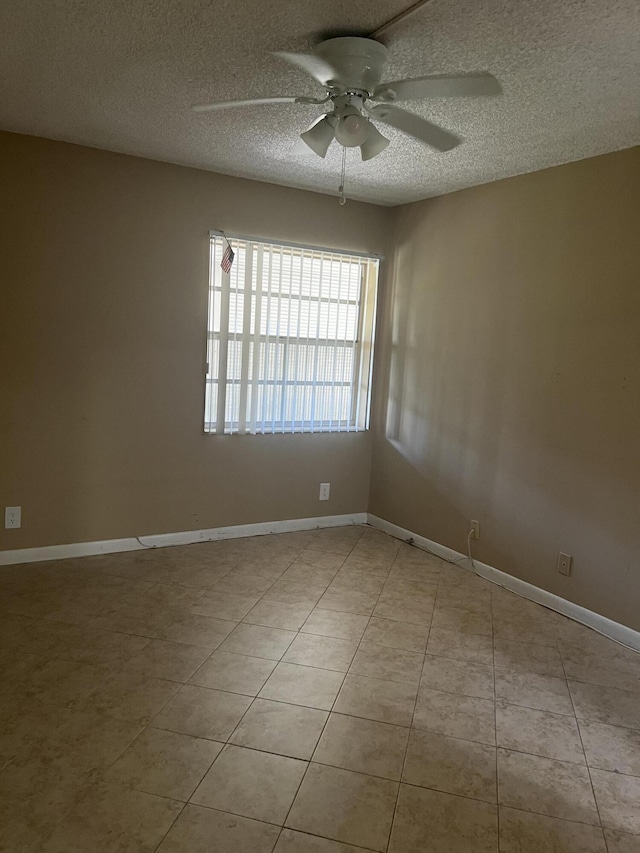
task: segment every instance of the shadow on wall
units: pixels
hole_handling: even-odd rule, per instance
[[[498,458],[501,452],[501,430],[494,427],[502,421],[507,378],[501,367],[508,355],[514,330],[513,317],[507,316],[507,305],[500,319],[500,334],[495,335],[491,363],[477,364],[477,337],[490,331],[479,327],[474,302],[483,298],[481,293],[473,293],[473,282],[461,281],[446,255],[431,254],[425,262],[416,257],[415,245],[420,243],[421,233],[400,233],[392,278],[390,363],[388,385],[383,394],[385,435],[396,451],[406,458],[421,476],[444,485],[444,495],[466,492],[471,503],[482,497],[483,503],[493,495],[498,477]],[[486,231],[470,249],[480,255],[487,238]],[[482,495],[468,491],[481,476]],[[449,282],[454,280],[457,292],[452,305]]]
[[[582,177],[577,187],[562,169],[472,190],[405,208],[397,215],[395,256],[391,262],[381,332],[375,403],[376,440],[370,510],[392,522],[464,553],[470,518],[480,518],[483,532],[473,551],[479,559],[626,624],[636,625],[638,617],[631,603],[640,581],[640,509],[638,502],[640,411],[637,394],[640,339],[635,328],[640,296],[629,267],[631,227],[627,220],[609,223],[611,203],[625,188],[608,186],[598,196]],[[571,553],[580,569],[569,580],[556,574],[557,552]],[[522,181],[534,182],[525,193]]]

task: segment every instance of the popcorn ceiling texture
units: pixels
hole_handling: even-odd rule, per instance
[[[279,105],[200,115],[191,112],[190,105],[209,101],[281,95],[319,95],[322,89],[304,75],[271,55],[272,50],[305,51],[323,38],[343,34],[365,35],[411,4],[408,0],[375,0],[279,2],[272,0],[60,0],[4,0],[0,7],[0,129],[50,138],[321,192],[335,193],[339,184],[340,150],[334,143],[326,160],[295,152],[297,137],[319,113],[317,106]],[[378,158],[362,165],[357,150],[347,153],[347,192],[350,197],[387,205],[399,204],[631,146],[640,143],[640,52],[638,45],[640,6],[634,0],[434,0],[384,36],[391,55],[386,78],[488,70],[501,81],[505,95],[500,99],[409,101],[404,106],[465,137],[462,146],[440,155],[390,128],[382,128],[393,142]]]

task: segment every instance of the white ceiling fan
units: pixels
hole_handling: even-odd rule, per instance
[[[371,120],[392,126],[438,151],[448,151],[459,145],[462,140],[454,134],[423,118],[395,106],[393,102],[437,98],[490,96],[501,94],[500,84],[492,75],[485,73],[448,76],[432,76],[381,83],[388,56],[387,47],[372,38],[354,37],[338,37],[322,42],[309,54],[279,52],[275,55],[299,67],[322,85],[326,93],[325,98],[295,97],[276,97],[223,102],[193,106],[194,111],[202,113],[234,107],[290,103],[327,105],[329,109],[300,137],[319,157],[325,157],[333,139],[346,148],[359,146],[363,162],[383,152],[389,143]]]

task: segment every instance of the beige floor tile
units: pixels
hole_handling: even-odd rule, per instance
[[[413,724],[416,728],[444,735],[461,738],[495,746],[495,702],[491,700],[454,694],[432,689],[422,685],[418,694]]]
[[[344,678],[344,673],[282,662],[280,662],[259,693],[259,697],[325,710],[330,710],[334,702]]]
[[[498,781],[499,801],[502,805],[584,823],[599,825],[599,820],[587,768],[580,765],[502,749],[498,749]]]
[[[425,659],[421,683],[430,688],[479,698],[494,699],[494,675],[493,666],[465,661],[427,655]]]
[[[51,709],[51,714],[24,715],[21,719],[25,727],[21,731],[6,725],[4,730],[11,736],[17,734],[21,741],[19,748],[17,740],[15,754],[24,758],[35,757],[52,762],[61,761],[80,772],[101,770],[109,766],[142,730],[142,726],[136,722],[126,721],[89,712],[79,712],[63,709]]]
[[[36,756],[25,760],[14,758],[0,773],[0,797],[28,805],[35,824],[47,826],[51,830],[67,812],[76,807],[78,802],[91,782],[95,774],[79,771],[73,761],[52,759],[48,756]]]
[[[215,592],[251,597],[260,597],[266,593],[275,581],[271,578],[267,578],[256,573],[239,572],[236,568],[217,582],[214,587]]]
[[[367,616],[317,608],[311,612],[301,629],[301,632],[350,640],[359,641],[362,637],[369,621]]]
[[[103,776],[105,781],[175,800],[187,801],[221,750],[224,744],[154,728],[147,728]]]
[[[556,648],[556,634],[552,622],[541,607],[542,613],[534,615],[526,615],[516,612],[497,611],[494,607],[493,614],[493,629],[495,637],[548,646]]]
[[[184,613],[163,632],[163,638],[175,642],[199,646],[212,650],[218,647],[223,640],[232,632],[237,623],[227,620],[223,620],[194,613]]]
[[[564,658],[570,661],[587,663],[596,660],[606,660],[608,664],[615,667],[627,664],[636,665],[638,661],[638,652],[622,645],[585,626],[567,619],[558,632],[558,645]]]
[[[389,853],[424,853],[430,850],[451,853],[496,853],[498,842],[497,809],[495,805],[409,785],[403,784],[401,788],[389,846]]]
[[[528,643],[498,637],[494,639],[494,666],[508,669],[515,672],[531,673],[564,678],[564,672],[558,650],[552,647],[533,643]]]
[[[218,592],[214,590],[207,590],[190,608],[190,612],[202,615],[233,621],[241,621],[254,605],[258,603],[260,597]]]
[[[174,698],[153,721],[153,727],[218,741],[226,741],[251,703],[252,697],[189,685],[185,685]]]
[[[182,803],[114,785],[100,784],[91,788],[71,816],[64,819],[54,831],[44,847],[44,853],[153,853],[182,808]]]
[[[467,609],[462,608],[436,604],[431,624],[432,629],[452,631],[468,634],[477,634],[492,637],[492,621],[490,615],[475,613]]]
[[[608,853],[640,853],[640,835],[632,835],[605,828],[604,833],[606,840],[608,849]]]
[[[81,699],[69,703],[69,707],[82,711],[99,713],[125,720],[134,721],[146,726],[180,689],[180,683],[151,677],[130,670],[108,674],[98,686]]]
[[[433,598],[423,599],[417,598],[407,593],[396,593],[392,591],[384,591],[380,597],[373,611],[375,617],[400,621],[429,627],[433,613]]]
[[[608,853],[600,827],[586,825],[500,806],[500,853]]]
[[[566,681],[560,678],[529,673],[516,672],[496,666],[495,671],[495,680],[496,698],[503,699],[512,704],[573,716],[574,712]]]
[[[567,679],[574,681],[589,683],[629,690],[639,690],[638,672],[634,665],[621,655],[617,657],[608,657],[572,647],[566,648],[561,647],[560,651]]]
[[[190,679],[190,683],[204,687],[252,696],[256,696],[275,667],[277,662],[267,659],[229,653],[219,650],[214,652]]]
[[[420,582],[435,584],[439,582],[442,572],[439,566],[424,565],[417,563],[403,563],[398,557],[393,565],[388,579],[413,580]]]
[[[312,549],[305,549],[296,557],[291,566],[306,566],[315,567],[332,570],[335,574],[344,562],[344,556],[339,554]]]
[[[415,685],[419,685],[424,658],[423,654],[399,649],[372,645],[361,646],[356,654],[349,673]]]
[[[273,853],[367,853],[364,848],[344,844],[319,837],[284,828]]]
[[[142,650],[128,658],[124,665],[127,669],[131,669],[147,675],[173,681],[184,682],[188,681],[190,677],[209,656],[211,651],[207,648],[159,640],[150,640]]]
[[[512,705],[499,701],[496,706],[497,745],[504,748],[529,753],[559,760],[582,764],[586,763],[576,720],[572,717],[520,706]]]
[[[17,801],[0,797],[0,813],[2,817],[0,824],[0,851],[6,853],[41,853],[43,845],[63,815],[55,811],[53,827],[44,826],[35,820],[31,810],[26,803],[22,804]]]
[[[91,630],[77,629],[77,639],[66,639],[64,643],[64,650],[60,652],[60,657],[82,663],[97,664],[105,663],[126,665],[138,655],[154,641],[147,638],[113,632],[108,632],[96,634]]]
[[[438,606],[448,608],[461,608],[490,619],[492,614],[491,597],[490,591],[485,588],[472,588],[462,585],[449,585],[445,582],[441,582],[438,588],[437,598]]]
[[[208,808],[191,805],[187,805],[171,828],[158,849],[157,853],[271,853],[279,833],[279,828],[273,825]]]
[[[364,529],[358,526],[353,528],[329,528],[321,529],[315,539],[308,544],[305,551],[325,551],[331,553],[347,556],[353,549],[361,537]]]
[[[343,672],[347,671],[358,646],[357,641],[347,640],[310,634],[299,634],[290,645],[284,656],[283,661],[307,666],[311,666]]]
[[[403,774],[403,781],[410,784],[493,803],[497,803],[496,752],[495,747],[414,729],[410,736]]]
[[[206,591],[204,588],[189,587],[176,584],[170,584],[158,583],[144,594],[144,601],[148,601],[154,604],[163,604],[169,607],[182,609],[188,608],[202,598]]]
[[[287,827],[343,842],[381,851],[386,849],[397,793],[398,783],[324,765],[311,764],[297,795],[286,822]]]
[[[372,645],[405,650],[424,654],[429,633],[429,626],[406,623],[394,620],[372,617],[362,639],[362,646]]]
[[[417,693],[417,685],[389,681],[357,675],[348,674],[344,681],[333,710],[340,713],[402,726],[410,726]]]
[[[467,569],[460,565],[455,565],[442,561],[441,583],[443,587],[456,587],[479,592],[481,594],[487,592],[491,595],[496,587],[495,585],[482,578],[473,571]]]
[[[325,588],[329,585],[337,573],[338,569],[332,568],[324,568],[314,565],[306,564],[296,560],[291,565],[281,576],[281,581],[292,581],[298,583],[311,583],[314,588],[322,586]],[[338,555],[328,555],[337,557],[339,559]]]
[[[370,616],[373,612],[375,606],[378,599],[378,595],[374,593],[367,593],[351,590],[347,591],[339,591],[327,592],[318,600],[318,606],[323,609],[359,614]]]
[[[465,634],[455,631],[432,628],[429,634],[427,654],[469,661],[486,665],[493,666],[493,643],[492,638],[484,635],[470,634]]]
[[[409,732],[408,728],[332,713],[323,732],[313,757],[313,762],[320,763],[394,780],[400,779]]]
[[[256,699],[239,724],[230,739],[231,743],[285,756],[307,760],[311,758],[329,715],[326,711],[264,699]]]
[[[579,720],[579,728],[589,767],[640,777],[640,731],[632,729],[588,721]]]
[[[590,665],[565,667],[566,677],[570,680],[634,691],[640,690],[640,682],[637,672],[630,666],[628,671],[609,666],[605,660],[597,665]]]
[[[242,620],[246,623],[298,631],[301,627],[311,611],[311,607],[302,607],[297,605],[263,599],[256,604]]]
[[[351,572],[355,572],[371,578],[375,577],[383,581],[388,577],[393,563],[393,558],[384,554],[380,554],[359,552],[355,549],[344,562],[340,571]]]
[[[358,570],[342,568],[335,576],[326,590],[327,594],[353,591],[376,595],[380,595],[385,584],[385,574],[381,577],[371,576],[369,571]]]
[[[307,767],[307,762],[232,745],[227,745],[220,754],[192,797],[193,803],[277,824],[283,824]]]
[[[640,834],[640,778],[602,770],[592,769],[590,773],[603,827],[629,833]]]
[[[279,660],[296,636],[296,632],[273,628],[240,623],[220,646],[220,650],[227,652],[265,658],[275,660]]]
[[[635,692],[597,685],[568,681],[569,687],[575,709],[575,713],[578,718],[636,729],[640,729],[640,691]]]
[[[276,582],[268,591],[264,596],[264,600],[273,600],[291,604],[303,607],[313,608],[323,594],[328,584],[320,581],[315,582],[288,580],[283,577]]]

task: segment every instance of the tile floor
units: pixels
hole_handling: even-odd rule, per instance
[[[419,853],[640,853],[640,656],[571,621],[367,527],[351,527],[1,568],[0,573],[0,852],[7,853],[356,853],[362,850]]]

